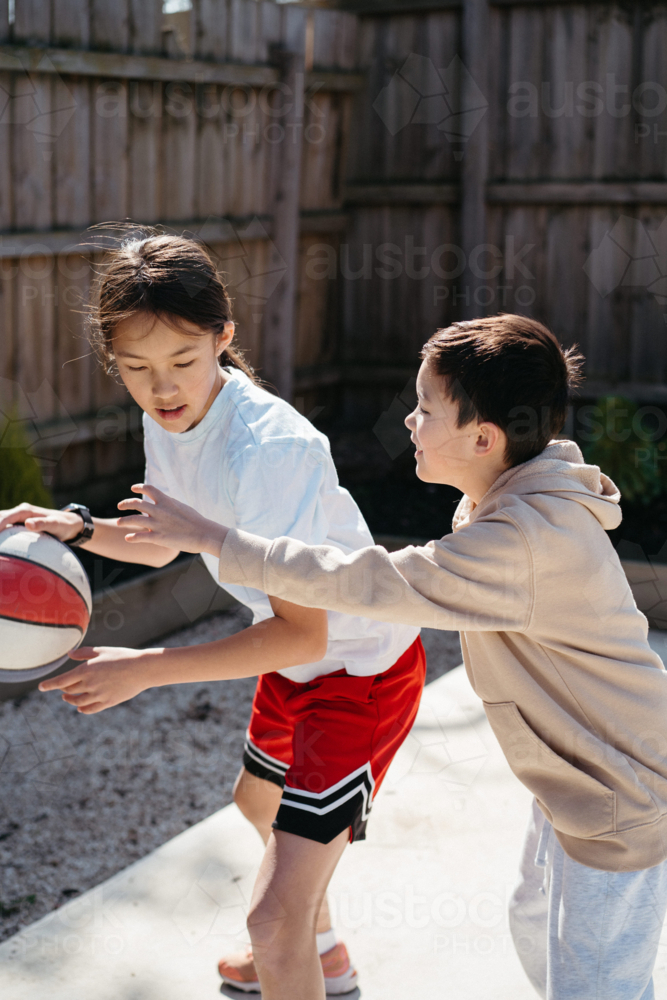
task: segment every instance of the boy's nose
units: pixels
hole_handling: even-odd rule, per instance
[[[404,422],[407,428],[412,431],[415,426],[415,416],[413,411],[405,418]]]

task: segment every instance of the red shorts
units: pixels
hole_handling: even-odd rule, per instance
[[[391,762],[415,720],[425,676],[426,659],[419,637],[389,670],[373,676],[351,676],[343,670],[319,677],[308,683],[295,683],[275,672],[259,676],[244,753],[244,766],[249,772],[283,787],[283,796],[273,827],[325,844],[349,827],[351,840],[362,840],[373,799]]]

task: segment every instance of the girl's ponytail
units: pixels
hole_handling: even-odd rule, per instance
[[[245,360],[242,352],[231,345],[219,356],[219,364],[224,367],[226,366],[235,368],[243,372],[254,382],[258,384],[259,381],[253,369]]]

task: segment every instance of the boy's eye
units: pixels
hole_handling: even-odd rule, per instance
[[[176,364],[176,367],[183,368],[184,368],[188,367],[194,363],[194,359],[186,363],[180,363]]]

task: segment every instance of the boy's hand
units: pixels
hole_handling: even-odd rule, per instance
[[[15,507],[0,511],[0,531],[15,525],[24,525],[26,529],[37,532],[47,532],[61,541],[66,542],[80,534],[82,525],[81,516],[75,512],[49,509],[27,503],[22,503]]]
[[[127,499],[117,503],[120,510],[141,510],[141,514],[118,519],[117,524],[131,532],[125,535],[126,542],[151,542],[170,548],[193,553],[206,552],[218,557],[228,529],[205,518],[187,505],[167,496],[155,487],[145,484],[131,486],[133,492],[144,494],[150,500],[138,499]]]
[[[141,661],[147,656],[148,652],[119,647],[81,647],[70,654],[70,658],[85,661],[73,669],[56,677],[43,681],[38,685],[41,692],[61,690],[63,700],[77,707],[78,712],[85,714],[94,714],[133,698],[147,687]]]

